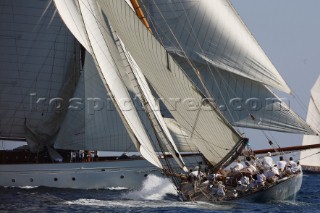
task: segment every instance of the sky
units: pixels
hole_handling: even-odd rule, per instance
[[[279,92],[275,91],[280,97],[289,98],[291,108],[305,120],[310,96],[310,90],[320,74],[320,69],[319,65],[320,59],[320,0],[269,0],[265,1],[249,0],[230,0],[241,17],[262,48],[273,63],[286,82],[292,90],[295,97]],[[302,143],[302,136],[294,134],[274,133],[273,131],[271,139],[282,147],[286,146],[299,145]],[[254,149],[265,148],[270,148],[264,135],[261,131],[245,130],[246,136],[250,138],[250,143]]]

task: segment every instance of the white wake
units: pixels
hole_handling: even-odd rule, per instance
[[[149,175],[143,183],[142,188],[139,190],[132,191],[125,194],[123,194],[123,198],[127,199],[136,200],[163,200],[165,196],[169,194],[176,195],[177,195],[176,189],[175,188],[173,184],[170,180],[170,179],[162,177],[159,177],[155,175]]]

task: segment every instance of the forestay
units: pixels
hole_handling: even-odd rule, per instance
[[[147,79],[160,97],[163,98],[163,102],[180,125],[184,127],[191,140],[212,164],[219,162],[230,153],[232,148],[237,144],[239,147],[241,138],[239,134],[213,109],[212,105],[203,100],[204,97],[172,59],[171,57],[140,21],[125,1],[112,0],[108,1],[98,1],[101,8],[111,25],[115,30]]]

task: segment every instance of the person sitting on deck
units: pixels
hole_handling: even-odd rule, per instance
[[[256,178],[257,176],[257,183],[259,188],[264,187],[266,179],[266,177],[263,172],[263,170],[260,170],[257,174]]]
[[[289,159],[289,164],[290,164],[292,168],[297,167],[297,163],[295,161],[294,162],[292,157],[291,156]]]
[[[264,157],[262,163],[263,167],[266,169],[272,168],[272,167],[274,164],[272,157],[271,159],[271,154],[272,153],[268,152],[267,156]]]
[[[235,166],[234,168],[233,166],[233,171],[239,171],[244,168],[244,167],[240,160],[237,160],[237,162]]]
[[[237,198],[238,196],[237,190],[235,188],[233,191],[233,194],[232,194],[234,198]]]
[[[247,167],[246,168],[247,172],[252,173],[250,174],[255,174],[257,170],[257,168],[253,165],[248,162],[245,162],[245,163]]]
[[[283,172],[287,163],[285,163],[287,162],[283,160],[283,156],[280,156],[278,163],[277,161],[277,166],[280,172]]]
[[[225,186],[223,185],[221,181],[218,182],[217,196],[224,197],[226,192]]]
[[[244,192],[247,191],[247,187],[249,187],[245,184],[244,184],[240,181],[238,181],[237,184],[236,190],[240,192]]]
[[[292,172],[295,174],[297,174],[301,172],[302,172],[301,166],[299,161],[298,161],[295,167],[292,168]]]

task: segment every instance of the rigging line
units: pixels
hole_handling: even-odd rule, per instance
[[[83,0],[79,0],[77,1],[82,1],[82,3],[85,8],[89,11],[94,18],[99,28],[99,31],[102,36],[107,47],[109,48],[105,39],[103,36],[101,29],[101,26],[104,26],[98,21],[100,20],[96,17],[94,12],[92,8],[91,9],[91,4],[88,2],[90,5],[88,9],[87,5],[83,2]],[[139,135],[139,133],[137,131],[136,134],[128,124],[127,128],[134,136],[138,143],[139,141],[140,146],[142,145],[138,139],[135,135]],[[147,153],[151,156],[152,156],[154,152],[154,150],[152,150],[152,145],[151,147],[143,145],[144,149],[149,152]],[[119,109],[119,113],[121,113],[124,118],[126,123],[133,125],[129,120],[125,117],[120,108]],[[113,66],[114,66],[115,70],[118,70],[116,73],[122,82],[122,79],[120,75],[119,74],[119,70],[118,68],[115,63]],[[116,61],[111,54],[112,61],[109,60],[104,53],[104,55],[107,59],[109,63],[113,63],[112,62],[116,63]],[[87,29],[86,29],[87,27],[85,26],[86,33],[88,37],[90,43],[90,41]],[[111,91],[107,83],[104,81],[106,86],[108,87],[110,91]],[[112,99],[116,100],[115,99],[115,98],[111,93]],[[82,12],[80,12],[83,20],[84,21],[83,17]],[[97,64],[100,70],[101,71],[100,65]],[[93,55],[96,59],[96,57],[93,51]],[[119,103],[114,104],[119,107],[118,104]],[[88,45],[90,45],[92,50],[93,50],[91,44]],[[108,36],[112,39],[109,34]],[[95,41],[98,43],[99,43],[97,40]]]
[[[320,154],[320,150],[319,152],[315,153],[312,154],[299,159],[300,160],[301,160],[311,157],[315,155]]]

